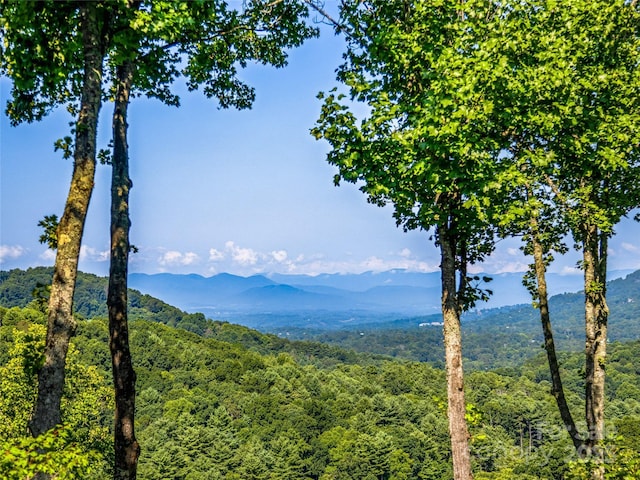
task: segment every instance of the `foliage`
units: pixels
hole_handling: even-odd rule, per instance
[[[174,80],[181,75],[187,79],[189,90],[195,90],[204,85],[205,96],[217,98],[221,107],[249,108],[254,98],[254,90],[240,79],[238,74],[250,61],[282,67],[286,64],[288,48],[300,45],[305,39],[317,35],[317,28],[307,25],[308,8],[305,2],[294,0],[272,2],[259,0],[238,5],[224,1],[180,2],[171,1],[143,2],[138,10],[128,9],[124,3],[114,4],[98,2],[97,6],[109,43],[103,46],[109,74],[114,75],[115,67],[131,54],[132,47],[138,51],[139,59],[134,82],[135,94],[156,98],[170,105],[179,105],[179,97],[169,89]],[[36,8],[28,3],[3,0],[0,6],[0,26],[4,40],[0,73],[13,79],[12,96],[6,111],[13,123],[38,121],[59,105],[66,105],[72,116],[77,113],[82,77],[82,40],[79,25],[80,7],[77,2],[41,2]],[[69,152],[69,139],[56,141],[56,147]]]
[[[449,2],[386,0],[353,1],[341,3],[341,20],[348,39],[344,62],[338,69],[338,80],[346,86],[351,98],[351,104],[335,89],[328,95],[321,93],[318,97],[324,101],[320,117],[312,133],[317,139],[324,138],[332,146],[326,159],[339,170],[333,181],[358,183],[370,202],[381,206],[392,204],[397,225],[407,230],[419,229],[431,232],[441,254],[443,328],[448,386],[448,407],[454,474],[459,480],[472,478],[465,418],[460,326],[460,314],[489,297],[491,291],[478,288],[475,283],[480,278],[468,276],[468,266],[481,261],[494,250],[493,208],[502,201],[490,187],[502,166],[496,159],[507,144],[501,126],[493,120],[494,102],[484,91],[485,84],[492,85],[498,70],[492,60],[491,43],[497,22],[493,3],[481,1]]]
[[[330,366],[339,363],[358,363],[377,362],[386,357],[427,362],[437,366],[443,365],[441,354],[443,350],[441,328],[437,326],[416,327],[419,323],[435,321],[431,318],[415,318],[403,320],[402,328],[382,326],[377,329],[359,326],[357,330],[331,331],[319,331],[288,329],[291,338],[306,341],[288,341],[275,335],[262,333],[232,323],[208,320],[198,313],[186,313],[155,298],[129,290],[131,319],[145,319],[174,326],[222,341],[241,345],[263,354],[289,353],[300,363]],[[514,306],[468,313],[463,319],[465,365],[471,370],[503,368],[506,372],[515,364],[520,364],[539,354],[543,340],[536,311],[529,306]],[[628,341],[640,338],[640,316],[636,306],[640,301],[640,271],[608,283],[607,287],[611,316],[615,320],[609,329],[609,339],[615,342]],[[555,314],[555,332],[560,350],[571,351],[582,348],[584,326],[580,316],[584,300],[579,293],[556,295],[551,300],[551,307]],[[31,293],[39,282],[49,283],[52,272],[50,268],[39,267],[26,270],[0,271],[0,305],[7,307],[34,305]],[[75,311],[82,317],[106,316],[106,279],[80,272],[74,302]],[[0,310],[0,322],[16,323],[18,310]],[[30,316],[30,321],[39,321],[38,306]],[[355,351],[374,354],[368,358],[355,354]]]
[[[493,104],[474,88],[479,81],[493,77],[494,66],[483,50],[483,38],[492,23],[484,20],[491,17],[484,2],[445,3],[439,2],[408,2],[396,1],[343,2],[341,20],[347,32],[347,50],[344,55],[345,61],[338,71],[338,78],[347,88],[350,99],[338,89],[318,95],[323,102],[321,115],[312,133],[317,139],[324,138],[332,146],[326,160],[340,169],[334,180],[337,185],[342,180],[358,184],[372,204],[393,204],[395,221],[406,230],[419,229],[432,232],[438,245],[454,240],[453,254],[461,276],[459,288],[461,308],[468,309],[491,293],[473,286],[473,278],[466,276],[466,264],[478,262],[493,250],[493,230],[487,221],[493,202],[489,185],[496,176],[494,160],[501,150],[503,139],[492,121]]]
[[[62,406],[67,423],[34,438],[28,435],[27,423],[32,412],[37,392],[37,373],[43,361],[45,331],[43,313],[28,309],[14,309],[11,320],[0,327],[3,342],[8,342],[8,357],[0,365],[0,440],[5,451],[1,472],[9,478],[24,478],[38,471],[51,473],[56,472],[63,478],[80,478],[91,472],[106,472],[110,449],[108,412],[112,409],[110,390],[105,373],[80,361],[78,351],[71,346]],[[32,323],[37,314],[37,323]]]
[[[174,326],[179,325],[203,334],[207,326],[207,322],[202,314],[191,314],[184,312],[157,299],[134,290],[129,290],[129,301],[130,317],[135,318],[145,318]],[[6,272],[0,272],[0,304],[6,307],[25,306],[29,303],[35,289],[42,285],[50,284],[53,273],[52,267],[34,267],[25,271],[17,269]],[[106,296],[107,288],[107,278],[79,272],[74,296],[74,312],[84,318],[92,318],[98,316],[107,316]]]
[[[253,89],[238,79],[237,72],[252,60],[281,67],[286,63],[287,49],[299,45],[307,38],[317,34],[317,29],[306,25],[307,5],[296,0],[247,2],[234,7],[222,0],[197,2],[51,2],[31,3],[3,1],[0,5],[0,29],[3,33],[0,72],[13,80],[7,112],[13,124],[40,119],[57,106],[66,103],[69,113],[78,115],[74,148],[74,173],[64,214],[55,233],[57,218],[51,215],[39,224],[46,230],[41,239],[51,247],[59,247],[56,259],[56,271],[51,293],[51,313],[45,362],[39,377],[39,392],[30,430],[40,434],[60,421],[59,403],[61,395],[67,346],[75,327],[71,309],[84,222],[91,194],[96,161],[96,134],[98,114],[105,91],[102,75],[105,61],[113,81],[111,92],[113,96],[120,78],[116,72],[125,64],[132,68],[125,96],[127,104],[131,92],[158,98],[169,105],[178,105],[179,99],[169,88],[178,75],[185,75],[190,91],[204,85],[205,96],[217,98],[221,107],[250,108],[254,98]],[[124,340],[123,346],[111,341],[112,348],[125,353],[128,378],[136,378],[130,367],[126,335],[120,334],[115,338]],[[130,248],[127,237],[124,245],[125,261],[120,277],[123,281],[122,298],[126,298],[126,256]],[[72,155],[70,141],[66,137],[55,144],[67,158]],[[120,385],[117,366],[122,363],[114,361],[114,385]],[[128,234],[128,202],[123,202]],[[126,301],[123,301],[124,327],[126,332]],[[119,427],[116,421],[116,448],[123,442],[118,442]],[[135,478],[135,459],[130,468]],[[119,156],[114,154],[114,172]],[[127,177],[125,190],[130,184]]]
[[[527,2],[516,2],[501,11],[504,21],[499,22],[497,34],[501,40],[492,50],[498,70],[498,89],[487,91],[498,113],[495,118],[510,138],[510,146],[503,151],[502,160],[512,164],[496,181],[495,187],[511,189],[512,196],[501,216],[501,224],[511,233],[529,230],[529,221],[533,216],[541,222],[541,240],[548,250],[564,251],[560,244],[568,229],[573,231],[576,242],[584,240],[581,232],[585,223],[593,223],[604,233],[611,236],[615,224],[638,203],[635,188],[638,164],[638,66],[637,4],[624,1],[566,2],[561,5],[552,0],[536,0]]]
[[[38,222],[39,227],[43,228],[44,232],[39,239],[40,243],[46,244],[50,249],[55,250],[57,247],[57,230],[59,222],[57,215],[46,215],[44,219]]]
[[[206,96],[217,100],[221,108],[250,108],[255,96],[254,89],[241,80],[239,73],[248,63],[254,62],[281,67],[286,65],[289,48],[299,46],[306,39],[318,34],[317,28],[307,24],[308,8],[305,2],[294,0],[273,2],[261,0],[240,4],[218,0],[201,2],[171,1],[142,2],[139,9],[127,12],[130,17],[127,31],[114,41],[114,51],[108,61],[113,76],[117,66],[133,55],[137,58],[133,81],[133,96],[143,95],[161,100],[165,104],[179,106],[180,99],[171,89],[172,83],[180,76],[185,77],[189,91],[201,88]]]
[[[74,436],[70,426],[63,426],[46,432],[35,438],[29,436],[25,437],[13,438],[9,441],[0,441],[0,448],[3,452],[0,462],[0,475],[7,480],[21,480],[35,478],[37,473],[43,473],[52,474],[54,479],[65,480],[72,480],[80,478],[89,478],[104,475],[104,471],[99,470],[104,461],[100,454],[77,444],[72,440]]]
[[[29,3],[4,0],[0,3],[0,28],[3,38],[0,73],[12,79],[12,99],[8,102],[6,112],[13,125],[24,121],[31,122],[40,120],[57,106],[70,103],[69,109],[73,116],[77,108],[72,102],[79,98],[83,81],[83,56],[76,53],[82,51],[79,7],[71,2],[41,2],[37,6]]]
[[[327,364],[365,362],[364,357],[356,355],[350,351],[317,342],[288,342],[274,335],[265,334],[226,322],[208,320],[200,313],[187,313],[156,298],[130,289],[128,293],[130,319],[145,319],[181,328],[208,337],[216,338],[227,342],[240,344],[264,354],[288,352],[301,362],[312,363],[323,361]],[[47,267],[37,267],[24,270],[0,271],[0,305],[6,307],[23,307],[33,302],[29,300],[36,289],[41,293],[43,289],[41,285],[49,284],[54,269]],[[75,314],[83,318],[107,317],[106,301],[107,279],[90,274],[79,272],[74,298]],[[13,313],[8,312],[8,321]]]
[[[278,479],[381,478],[446,480],[452,478],[448,445],[444,372],[421,362],[377,361],[355,356],[355,364],[313,365],[313,357],[302,364],[283,351],[266,354],[271,337],[253,333],[251,351],[236,340],[232,344],[153,322],[132,320],[130,337],[138,379],[136,434],[142,446],[138,478],[267,478]],[[563,479],[578,467],[568,436],[556,426],[557,416],[549,390],[548,371],[542,355],[523,365],[512,365],[508,375],[480,370],[467,375],[472,457],[478,479]],[[106,451],[89,447],[90,426],[107,425],[111,407],[98,399],[110,369],[107,320],[98,318],[81,321],[74,342],[68,392],[85,392],[77,408],[73,424],[64,442],[66,455],[79,455],[93,471],[75,478],[102,478],[103,465],[94,454]],[[617,471],[633,472],[640,435],[640,386],[635,360],[640,353],[640,343],[613,344],[608,370],[608,415],[616,429],[609,441],[618,461],[607,464],[612,479]],[[0,328],[0,352],[11,350],[12,358],[1,356],[3,396],[24,407],[30,394],[23,367],[37,343],[35,332],[43,332],[41,313],[31,308],[2,310],[6,321]],[[562,356],[570,395],[578,396],[582,389],[580,353]],[[19,431],[1,439],[18,448],[23,438]],[[86,380],[92,370],[100,372],[97,384]],[[246,328],[228,325],[237,333],[252,334]],[[34,455],[25,444],[20,458]]]
[[[624,446],[620,448],[616,447],[614,442],[609,439],[604,443],[605,453],[605,465],[604,478],[607,480],[634,480],[640,476],[640,453],[636,448]],[[594,467],[593,461],[587,460],[578,460],[570,463],[567,475],[567,480],[580,480],[589,478],[590,474]],[[615,441],[624,443],[624,438],[620,437]]]
[[[515,364],[520,364],[539,354],[543,340],[538,312],[529,305],[519,305],[469,312],[463,317],[462,328],[465,342],[463,351],[466,368],[483,370],[499,368],[508,369]],[[352,350],[416,361],[425,361],[435,365],[442,365],[441,354],[443,350],[441,325],[427,325],[432,322],[440,323],[442,319],[435,317],[417,317],[376,325],[360,326],[356,329],[335,331],[288,329],[290,339],[302,338],[325,343]],[[625,277],[607,283],[608,301],[613,321],[608,331],[609,341],[624,342],[640,339],[640,310],[636,307],[640,301],[640,270]],[[557,345],[560,351],[576,351],[584,347],[584,321],[583,317],[584,299],[582,293],[566,293],[550,298],[550,307],[554,314],[554,328]]]

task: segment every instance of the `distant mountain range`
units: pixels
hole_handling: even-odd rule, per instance
[[[343,324],[338,328],[312,327],[295,328],[283,323],[281,327],[271,326],[269,330],[284,338],[311,340],[334,345],[341,348],[376,354],[389,354],[400,358],[431,362],[442,366],[443,337],[440,314],[431,316],[398,318],[369,323]],[[465,361],[465,368],[481,369],[501,367],[508,368],[543,352],[541,348],[544,342],[540,321],[539,312],[530,305],[525,304],[464,313],[462,326]],[[625,342],[640,339],[640,269],[621,278],[609,281],[607,285],[607,301],[610,311],[607,337],[609,342]],[[550,299],[550,310],[556,347],[560,351],[581,351],[584,347],[584,295],[580,292],[557,294]],[[543,356],[538,356],[540,362],[546,362]]]
[[[203,333],[207,328],[206,318],[243,325],[266,332],[291,335],[298,329],[304,329],[303,339],[312,331],[403,329],[436,326],[440,323],[440,273],[419,273],[395,270],[381,273],[370,272],[357,275],[325,275],[315,276],[279,275],[242,277],[226,274],[212,276],[161,274],[130,274],[130,318],[145,318]],[[493,289],[495,293],[489,303],[482,303],[462,317],[467,329],[498,327],[498,332],[510,328],[523,321],[535,332],[539,331],[537,313],[531,306],[530,298],[521,283],[519,274],[494,275],[494,280],[485,286]],[[636,338],[636,330],[630,327],[637,317],[637,305],[640,300],[640,271],[630,273],[618,270],[610,275],[608,299],[612,314],[618,317],[611,332],[616,338]],[[52,274],[52,267],[38,267],[25,270],[0,271],[0,306],[25,306],[32,298],[32,293],[38,284],[49,284]],[[575,319],[575,326],[569,327],[559,323],[559,332],[580,330],[584,300],[579,292],[582,286],[582,277],[553,275],[549,277],[554,317],[558,319]],[[74,301],[74,309],[85,318],[107,315],[106,304],[107,278],[83,273],[79,275]]]
[[[396,271],[382,274],[345,275],[314,277],[284,277],[285,280],[301,280],[293,285],[275,282],[284,278],[258,276],[246,278],[224,274],[207,279],[196,275],[133,275],[135,281],[142,281],[161,289],[158,295],[166,300],[187,296],[194,302],[214,284],[216,291],[206,295],[207,300],[223,298],[218,305],[233,306],[234,310],[207,312],[208,320],[194,308],[188,313],[157,298],[134,289],[129,289],[129,320],[143,319],[185,329],[200,335],[219,337],[231,342],[255,345],[256,334],[243,330],[239,325],[270,333],[269,342],[278,348],[289,344],[283,340],[312,340],[332,344],[336,347],[376,354],[390,355],[421,361],[441,362],[442,342],[441,314],[419,315],[404,314],[390,302],[394,299],[405,305],[403,295],[411,301],[421,302],[423,289],[435,291],[436,286],[411,285],[412,281],[419,282],[421,275],[436,284],[437,274],[418,274]],[[474,310],[463,315],[463,330],[466,362],[474,368],[505,367],[537,354],[543,341],[538,312],[526,299],[526,303]],[[610,310],[608,341],[628,341],[640,338],[640,270],[607,282],[607,300]],[[561,350],[580,351],[584,345],[584,296],[580,292],[556,294],[551,298],[550,305],[556,346]],[[26,307],[33,299],[32,294],[37,286],[49,283],[53,274],[53,267],[37,267],[24,270],[0,271],[0,307]],[[79,272],[73,308],[82,319],[106,318],[107,278]],[[518,275],[502,275],[493,282],[497,293],[510,282],[514,288],[520,285]],[[332,298],[335,303],[315,310],[294,310],[295,305],[308,306]],[[372,298],[376,306],[348,303],[349,299],[360,303],[363,298]],[[561,277],[560,281],[574,279],[574,291],[579,289],[580,277]],[[506,290],[502,298],[516,298],[513,291]],[[562,284],[552,275],[554,292]],[[6,311],[0,308],[0,324]],[[284,305],[277,302],[282,298],[288,299]]]
[[[300,326],[323,326],[314,324],[321,316],[324,320],[340,318],[342,322],[361,323],[374,323],[395,318],[436,314],[440,311],[440,272],[422,273],[401,270],[393,270],[379,273],[369,272],[358,274],[324,274],[316,276],[275,274],[242,277],[224,273],[209,277],[163,273],[154,275],[135,273],[129,275],[129,286],[190,312],[203,312],[208,318],[225,320],[264,328],[267,316],[278,315],[280,324],[283,317],[301,317],[292,323]],[[494,291],[490,301],[476,306],[479,310],[530,303],[531,299],[521,281],[522,273],[491,275],[494,280],[480,286]],[[548,279],[551,295],[581,291],[583,279],[580,275],[567,275],[549,274]],[[632,271],[612,271],[610,279],[620,278]]]

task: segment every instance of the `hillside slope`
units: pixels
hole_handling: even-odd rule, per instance
[[[246,316],[244,323],[270,333],[266,334],[224,321],[209,321],[200,313],[187,313],[156,298],[130,289],[130,318],[149,320],[181,328],[204,336],[240,343],[262,353],[288,352],[300,361],[312,359],[334,363],[333,356],[347,363],[357,362],[354,351],[441,364],[443,348],[439,315],[401,318],[391,315],[376,317],[377,322],[367,323],[367,312],[336,312],[316,310],[301,314],[295,311]],[[465,366],[470,369],[507,367],[539,354],[543,340],[537,311],[527,304],[468,313],[463,320]],[[608,295],[611,312],[609,334],[610,342],[640,339],[640,270],[608,283]],[[561,294],[551,298],[551,312],[557,344],[561,350],[581,351],[584,342],[583,321],[583,297],[579,294]],[[25,306],[32,298],[31,293],[38,284],[49,282],[53,271],[49,268],[41,267],[0,273],[0,306]],[[85,318],[106,317],[106,297],[107,279],[88,274],[80,273],[74,303],[77,312]],[[300,295],[299,289],[274,283],[254,287],[261,293],[277,290],[291,296]],[[231,285],[226,291],[245,292],[245,279],[228,275]],[[251,283],[265,283],[260,277],[249,278]],[[324,294],[331,295],[334,287],[326,287]],[[173,282],[182,277],[169,275]]]
[[[463,318],[463,352],[467,368],[478,369],[508,367],[536,355],[541,351],[543,340],[538,311],[529,305],[518,305],[468,313]],[[442,334],[439,314],[425,317],[414,317],[379,323],[363,324],[334,331],[314,329],[297,329],[277,330],[281,335],[291,339],[302,339],[315,340],[363,352],[391,355],[395,357],[441,364],[443,351]],[[610,310],[608,337],[609,341],[628,341],[640,339],[640,270],[608,283],[608,299]],[[578,292],[553,296],[550,301],[550,308],[556,345],[563,351],[581,351],[584,345],[584,296]]]
[[[263,354],[288,353],[302,363],[314,363],[321,365],[340,363],[366,363],[377,356],[357,354],[352,350],[346,350],[338,347],[311,341],[289,341],[272,334],[262,333],[246,327],[225,322],[208,320],[200,313],[187,313],[156,298],[131,289],[129,289],[129,317],[131,321],[144,320],[163,324],[192,332],[207,338],[215,338],[221,341],[239,344]],[[40,296],[47,293],[41,286],[50,283],[53,271],[50,267],[36,267],[24,271],[18,269],[0,273],[0,306],[9,309],[28,306],[34,299],[33,293],[36,289]],[[107,278],[79,272],[74,299],[74,311],[82,318],[106,318],[108,314],[106,306]]]
[[[385,361],[345,364],[336,361],[331,367],[300,364],[288,354],[263,355],[235,343],[224,342],[153,322],[135,320],[131,322],[131,348],[137,375],[136,430],[142,449],[137,477],[142,480],[162,478],[201,478],[297,480],[391,478],[446,480],[452,479],[445,404],[445,372],[425,363]],[[544,358],[539,356],[529,363],[513,366],[509,372],[470,372],[466,380],[471,417],[471,452],[477,478],[563,479],[571,468],[579,468],[568,437],[562,431],[549,390]],[[36,309],[0,308],[0,379],[12,378],[13,382],[0,382],[0,398],[12,398],[10,403],[0,401],[0,418],[12,420],[0,430],[0,442],[8,456],[14,452],[21,436],[6,430],[11,425],[17,433],[25,431],[26,416],[10,417],[16,406],[27,412],[35,384],[28,349],[14,346],[44,339],[44,329],[33,329],[46,320]],[[635,359],[640,355],[640,342],[613,345],[607,375],[607,415],[610,428],[616,431],[616,460],[606,466],[636,479],[640,457],[640,378],[636,373]],[[110,388],[107,320],[103,319],[81,320],[73,345],[69,375],[70,384],[78,387],[78,373],[94,367],[102,377],[101,391]],[[83,449],[96,449],[90,458],[109,458],[110,406],[108,402],[99,405],[82,404],[84,416],[70,418],[72,437]],[[582,380],[577,372],[583,355],[562,355],[566,371],[566,387],[577,416],[580,411]],[[106,466],[90,478],[110,478]],[[84,392],[72,402],[92,397],[92,392]],[[0,462],[0,477],[11,462]],[[81,441],[84,437],[94,435],[92,444]],[[349,472],[349,476],[336,477],[336,472]]]

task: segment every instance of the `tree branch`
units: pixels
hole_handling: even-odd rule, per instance
[[[337,21],[322,8],[317,0],[303,0],[306,4],[325,18],[329,23],[335,27],[337,33],[341,32],[346,28]]]

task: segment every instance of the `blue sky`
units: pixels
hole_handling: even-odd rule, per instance
[[[197,92],[182,94],[182,106],[178,109],[140,98],[134,99],[130,109],[130,151],[133,188],[131,193],[132,241],[140,250],[131,257],[130,272],[196,273],[207,276],[222,272],[244,275],[274,272],[308,274],[331,273],[354,273],[402,268],[419,271],[435,271],[439,263],[438,253],[424,232],[404,232],[395,226],[390,209],[369,205],[354,185],[333,186],[334,169],[325,161],[328,146],[309,135],[321,108],[316,93],[336,86],[335,69],[341,61],[342,43],[327,28],[324,35],[291,52],[289,65],[282,69],[251,65],[241,76],[256,88],[257,98],[252,111],[218,110],[216,103]],[[39,123],[11,128],[4,113],[0,121],[0,264],[1,270],[53,264],[54,254],[39,243],[38,221],[48,214],[62,214],[73,164],[53,151],[53,141],[68,134],[70,116],[60,109]],[[108,272],[109,202],[109,168],[99,166],[87,224],[80,269],[105,276]],[[640,225],[627,219],[620,224],[610,246],[610,269],[640,269]],[[479,270],[494,273],[524,270],[527,260],[520,255],[517,240],[501,241],[495,253]],[[111,104],[105,104],[100,115],[100,146],[105,149],[110,137]],[[552,271],[575,273],[576,253],[572,253],[554,264]],[[10,86],[4,78],[0,82],[0,102],[4,110]]]

